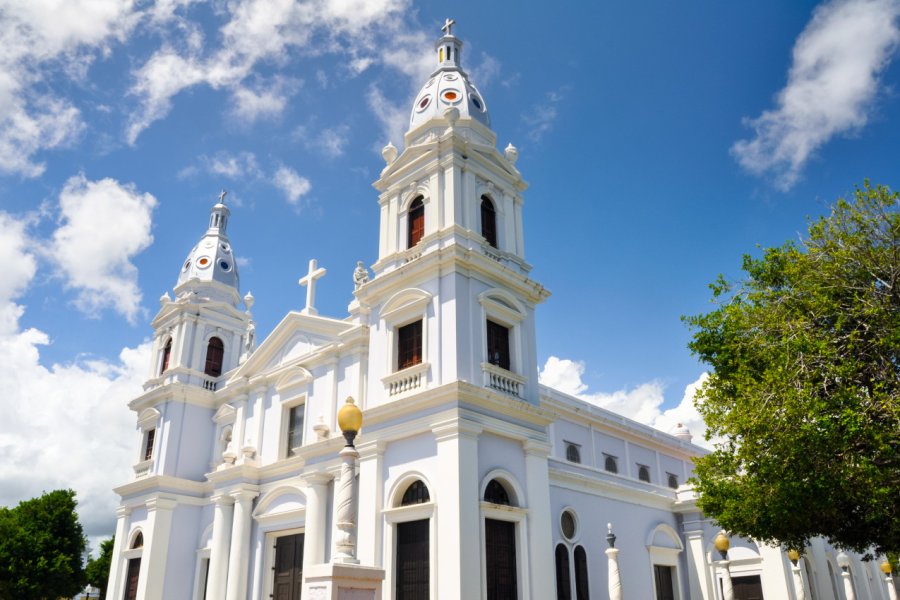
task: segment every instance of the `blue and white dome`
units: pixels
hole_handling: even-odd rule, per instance
[[[218,203],[212,207],[208,230],[189,254],[182,266],[176,286],[176,293],[187,281],[201,284],[214,282],[233,288],[235,294],[239,295],[239,276],[236,262],[229,239],[226,234],[227,223],[230,212],[224,202],[224,192]]]
[[[456,108],[459,112],[460,118],[471,118],[490,128],[490,118],[484,98],[475,86],[468,80],[468,76],[461,68],[461,50],[464,43],[450,33],[452,26],[455,22],[448,19],[444,27],[446,34],[436,42],[435,47],[439,65],[416,97],[410,119],[410,131],[434,118],[442,118],[447,109]]]

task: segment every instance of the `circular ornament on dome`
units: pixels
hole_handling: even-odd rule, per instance
[[[210,258],[206,256],[201,256],[197,261],[197,263],[198,267],[202,268],[206,268],[210,266],[211,262]]]
[[[471,95],[471,100],[473,105],[479,110],[483,112],[484,108],[483,104],[480,99],[477,95]]]
[[[457,76],[453,74],[447,74],[444,76],[444,80],[447,81],[453,81],[457,79]]]
[[[429,105],[431,101],[431,94],[426,94],[417,102],[416,108],[417,112],[421,112],[426,109]]]
[[[230,248],[228,244],[222,243],[220,245],[221,250],[226,253],[230,253]]]
[[[227,272],[231,270],[231,266],[229,262],[225,260],[220,260],[219,262],[219,266],[222,270]]]
[[[209,240],[204,243],[204,247],[210,248],[214,246],[214,242],[211,240]]]
[[[446,103],[454,104],[459,102],[462,98],[462,94],[458,90],[452,89],[447,89],[442,92],[441,96],[442,100]]]
[[[184,263],[183,267],[183,271],[187,271],[190,268],[191,264],[191,260],[189,259]]]

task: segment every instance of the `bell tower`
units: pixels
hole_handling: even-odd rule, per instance
[[[511,144],[502,152],[497,149],[486,101],[462,67],[462,42],[452,34],[453,21],[448,20],[435,44],[436,67],[415,98],[402,154],[390,143],[382,150],[386,165],[374,187],[379,191],[380,227],[378,261],[373,265],[374,277],[358,289],[354,312],[365,315],[371,326],[369,403],[384,403],[455,381],[466,381],[533,404],[538,402],[534,309],[550,293],[528,276],[531,267],[525,260],[522,219],[523,193],[527,187],[515,165],[519,153]]]

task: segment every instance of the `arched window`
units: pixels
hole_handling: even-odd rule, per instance
[[[677,489],[679,485],[677,476],[671,473],[667,473],[667,479],[668,487],[673,489]]]
[[[217,337],[212,337],[208,343],[204,374],[215,377],[221,376],[222,372],[224,353],[224,345],[221,339]]]
[[[141,561],[141,557],[137,556],[129,559],[127,564],[127,568],[125,580],[125,589],[124,600],[136,600],[137,596]],[[131,545],[131,549],[134,550],[143,548],[144,542],[142,532],[138,532],[134,538]]]
[[[561,543],[556,546],[555,555],[556,577],[557,600],[571,600],[571,583],[569,563],[569,553],[567,547]]]
[[[143,548],[144,542],[143,534],[139,531],[134,538],[133,543],[132,541],[131,549],[138,549]]]
[[[618,473],[617,461],[616,457],[609,455],[605,455],[604,468],[607,472],[614,473]]]
[[[412,248],[421,240],[424,235],[425,223],[424,205],[422,197],[417,197],[411,204],[408,211],[407,224],[408,242],[407,247]]]
[[[484,495],[484,500],[490,503],[509,506],[511,503],[507,490],[498,480],[494,479],[487,484]]]
[[[406,506],[424,503],[431,501],[428,489],[422,480],[416,480],[407,488],[401,500],[401,506]]]
[[[581,463],[580,452],[578,445],[573,443],[566,443],[566,459],[571,462],[576,463]]]
[[[494,206],[490,199],[486,196],[482,196],[481,200],[481,231],[482,235],[489,244],[496,248],[497,244],[496,211]]]
[[[576,587],[576,600],[589,600],[590,596],[589,587],[588,567],[586,553],[582,546],[576,546],[574,553],[575,579]]]
[[[169,338],[164,346],[161,363],[159,374],[161,375],[163,373],[168,369],[171,353],[172,347],[172,338]]]
[[[650,483],[650,474],[649,467],[642,465],[638,465],[639,469],[638,470],[638,480]]]

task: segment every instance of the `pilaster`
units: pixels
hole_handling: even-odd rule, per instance
[[[117,521],[115,536],[114,545],[107,589],[111,592],[111,597],[116,598],[120,597],[125,593],[122,588],[123,582],[123,574],[126,560],[122,557],[123,550],[127,548],[128,540],[129,518],[132,512],[132,508],[125,506],[121,506],[116,509]]]
[[[178,504],[176,500],[169,498],[158,497],[147,500],[146,505],[148,516],[141,563],[137,597],[144,600],[162,600],[165,584],[165,571],[169,548],[171,543],[170,539],[173,511]]]
[[[383,547],[382,541],[383,521],[380,510],[384,508],[383,459],[385,447],[384,442],[377,441],[371,443],[361,444],[358,449],[360,454],[359,469],[360,500],[358,522],[358,539],[364,542],[359,544],[357,551],[361,564],[379,566],[383,565]]]
[[[704,539],[703,524],[701,520],[689,521],[685,520],[683,526],[687,549],[686,555],[688,580],[691,600],[713,600],[712,586],[709,575],[710,571],[705,555],[705,548],[706,544]],[[698,513],[697,519],[701,518]]]
[[[534,440],[523,441],[526,467],[526,500],[529,511],[529,575],[531,592],[535,598],[551,598],[555,595],[553,563],[554,565],[551,524],[557,516],[551,514],[549,491],[549,475],[547,458],[552,450],[548,442]]]
[[[244,489],[232,493],[230,497],[234,500],[233,519],[228,566],[226,600],[241,600],[246,598],[247,576],[250,548],[250,536],[252,521],[251,513],[253,500],[259,494],[256,490]]]
[[[303,476],[307,486],[306,491],[307,502],[305,516],[305,533],[303,567],[305,574],[311,565],[325,563],[326,547],[328,488],[333,477],[330,473],[320,472]]]
[[[210,498],[214,505],[214,514],[207,593],[207,599],[212,600],[220,600],[225,597],[226,589],[226,581],[228,570],[228,559],[233,517],[233,505],[234,499],[223,493]]]

